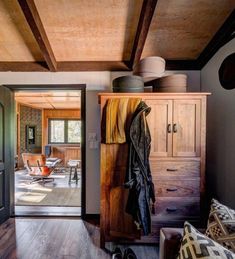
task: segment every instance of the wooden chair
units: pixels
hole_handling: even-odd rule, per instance
[[[29,183],[38,182],[42,182],[43,184],[46,182],[54,181],[54,178],[50,177],[50,176],[54,169],[53,167],[48,167],[46,164],[46,159],[45,155],[41,154],[23,153],[22,156],[22,160],[23,158],[24,165],[27,170],[29,174],[32,178],[32,181]]]

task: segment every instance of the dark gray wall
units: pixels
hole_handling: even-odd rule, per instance
[[[234,39],[220,49],[201,71],[201,90],[210,92],[213,94],[208,98],[207,133],[207,182],[208,190],[212,196],[217,198],[222,202],[234,208],[235,208],[235,89],[231,90],[226,90],[222,88],[219,82],[218,73],[219,67],[226,56],[234,52],[235,52],[235,39]]]

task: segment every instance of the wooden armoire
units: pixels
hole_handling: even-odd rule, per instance
[[[152,233],[148,236],[141,236],[132,219],[125,211],[126,202],[128,194],[128,190],[124,189],[123,185],[125,177],[128,151],[128,144],[107,144],[101,143],[101,155],[100,159],[101,165],[101,208],[100,213],[101,247],[104,247],[105,242],[112,241],[149,242],[150,243],[159,241],[159,229],[164,226],[173,227],[182,227],[185,220],[191,221],[193,223],[199,223],[201,218],[200,207],[202,208],[205,189],[205,159],[206,137],[206,101],[208,93],[107,93],[100,93],[99,98],[102,114],[107,100],[111,98],[140,98],[144,101],[151,107],[151,111],[147,118],[152,140],[151,144],[150,165],[156,194],[155,213],[152,217]]]

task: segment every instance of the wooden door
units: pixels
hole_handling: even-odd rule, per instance
[[[151,152],[150,156],[165,157],[173,156],[172,155],[172,100],[145,100],[147,104],[147,105],[151,107],[151,111],[147,118],[148,123],[151,135],[152,142],[151,143]]]
[[[10,217],[10,192],[11,188],[10,183],[11,176],[14,176],[14,134],[16,130],[13,128],[14,112],[14,101],[12,92],[8,89],[0,85],[0,224],[6,220]]]
[[[201,100],[174,100],[173,111],[173,157],[200,157],[200,127],[201,121],[200,123],[201,113],[200,115],[201,109]]]

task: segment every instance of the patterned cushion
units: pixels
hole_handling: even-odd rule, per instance
[[[206,235],[212,239],[235,253],[235,210],[233,210],[224,205],[223,205],[216,200],[212,199],[210,212],[207,226]]]
[[[177,259],[198,259],[196,258],[205,259],[235,259],[235,254],[225,248],[219,244],[208,237],[202,234],[198,231],[191,225],[187,222],[185,222],[184,227],[184,234],[181,245],[179,253]]]

